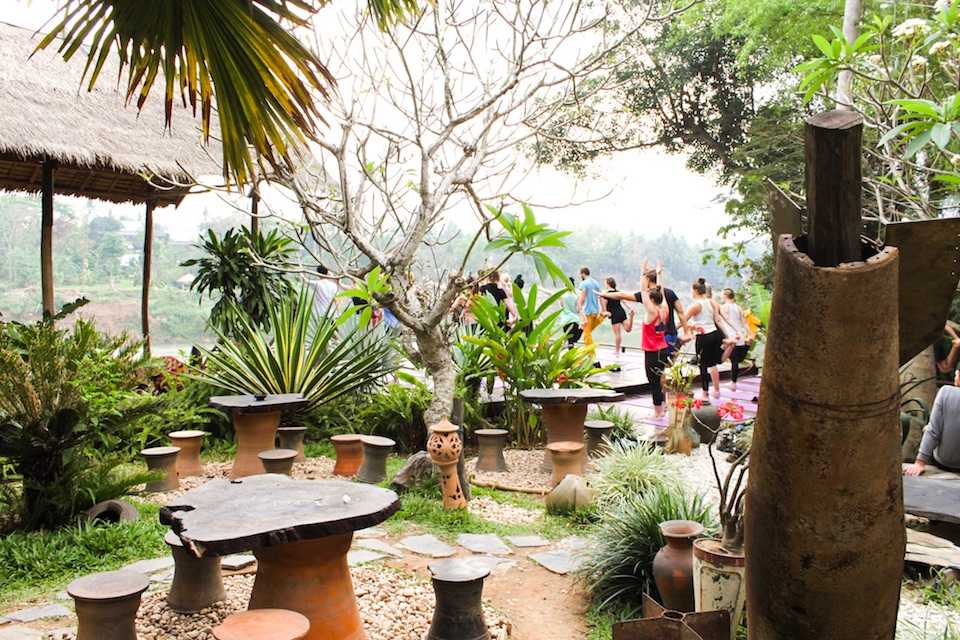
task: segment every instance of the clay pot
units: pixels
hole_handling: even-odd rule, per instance
[[[606,420],[591,420],[584,423],[585,430],[587,441],[587,457],[592,458],[599,457],[605,454],[608,450],[608,442],[614,430],[614,423]]]
[[[582,475],[584,452],[584,444],[580,442],[563,441],[548,444],[546,449],[551,458],[552,466],[551,487],[556,487],[568,475]]]
[[[280,609],[258,609],[245,611],[228,616],[222,623],[211,630],[213,637],[217,640],[301,640],[305,638],[310,629],[310,621],[304,616],[296,612]]]
[[[444,419],[439,423],[431,426],[427,444],[427,449],[433,463],[440,469],[442,486],[443,504],[445,509],[459,509],[467,506],[457,472],[457,466],[463,447],[457,426]]]
[[[334,447],[336,455],[336,462],[333,471],[333,475],[347,477],[356,475],[363,461],[363,451],[362,436],[354,434],[334,435],[330,439]]]
[[[489,632],[484,617],[481,600],[484,578],[490,573],[487,567],[479,567],[461,558],[444,559],[428,565],[436,597],[436,605],[426,640],[490,640]]]
[[[67,593],[75,600],[75,608],[78,621],[77,640],[137,640],[135,625],[136,615],[141,602],[141,595],[149,585],[148,579],[141,574],[131,571],[115,571],[88,575],[73,581],[67,588]]]
[[[698,434],[701,444],[708,445],[713,443],[716,439],[722,420],[717,411],[717,407],[706,403],[699,409],[694,408],[691,412],[693,417],[691,423],[693,430]]]
[[[296,457],[296,451],[292,449],[273,449],[261,452],[257,455],[262,463],[266,473],[291,475],[293,464]]]
[[[198,430],[184,430],[167,433],[172,445],[181,449],[176,461],[176,469],[180,477],[195,477],[204,475],[200,455],[203,441],[208,432]]]
[[[179,476],[176,469],[176,463],[180,447],[154,447],[142,450],[141,454],[145,459],[148,470],[161,472],[163,474],[160,479],[148,482],[145,487],[145,492],[165,492],[179,489]]]
[[[478,441],[479,453],[476,465],[477,471],[507,472],[509,469],[504,458],[504,450],[509,434],[508,430],[498,429],[480,429],[475,431]]]
[[[172,610],[179,612],[197,612],[227,598],[221,576],[221,557],[214,556],[197,558],[185,549],[179,537],[171,531],[166,534],[164,541],[170,548],[175,564],[173,579],[167,599],[168,604]]]
[[[691,612],[695,610],[695,604],[693,580],[693,539],[703,533],[703,526],[697,522],[682,520],[672,520],[660,523],[660,530],[667,543],[656,555],[653,562],[653,572],[655,581],[663,606],[671,610],[683,612]]]
[[[723,548],[720,541],[713,539],[698,539],[693,542],[693,581],[696,611],[709,611],[726,610],[730,615],[730,640],[735,640],[737,629],[743,616],[746,595],[745,578],[745,559],[743,553],[732,553]]]
[[[386,461],[396,443],[392,439],[378,436],[362,436],[361,441],[363,449],[363,461],[357,473],[356,480],[370,484],[378,484],[386,478]]]
[[[304,438],[308,427],[282,427],[277,430],[279,448],[284,449],[294,449],[298,454],[294,460],[296,462],[302,462],[306,460],[304,448]]]

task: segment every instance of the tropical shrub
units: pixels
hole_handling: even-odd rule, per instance
[[[220,333],[234,335],[238,329],[239,320],[244,317],[255,326],[264,326],[268,319],[270,307],[279,301],[292,295],[293,289],[283,270],[290,265],[294,253],[293,242],[275,229],[266,234],[243,227],[238,231],[232,227],[221,238],[211,229],[197,246],[205,253],[204,257],[184,261],[180,266],[197,268],[197,273],[191,285],[192,290],[215,301],[210,313],[209,324]]]
[[[578,570],[578,576],[596,607],[624,617],[640,617],[643,593],[647,593],[659,600],[652,574],[653,558],[665,542],[658,525],[664,521],[681,519],[699,522],[709,531],[714,531],[716,527],[710,508],[700,495],[688,496],[679,486],[655,484],[646,491],[627,496],[617,505],[603,512],[595,531],[594,542],[585,553],[585,557]]]
[[[613,405],[609,406],[598,406],[590,412],[588,418],[591,420],[605,420],[613,423],[614,427],[609,439],[613,442],[619,442],[623,443],[636,442],[637,438],[634,428],[635,426],[634,419],[628,411],[620,409]]]
[[[206,362],[206,368],[195,372],[194,377],[229,392],[245,394],[261,394],[301,393],[310,401],[311,409],[326,404],[361,389],[369,389],[379,385],[383,377],[394,370],[394,345],[383,329],[372,329],[356,321],[353,306],[337,317],[313,313],[313,294],[303,288],[296,299],[285,298],[269,308],[265,328],[261,328],[242,316],[238,317],[233,338],[215,329],[221,342],[212,350],[201,348]]]
[[[565,292],[563,288],[542,301],[538,300],[538,287],[534,283],[526,294],[514,283],[512,294],[517,309],[518,317],[512,326],[508,326],[505,309],[484,296],[477,298],[472,307],[480,331],[464,335],[461,340],[481,347],[483,357],[474,359],[477,368],[464,374],[463,379],[466,384],[480,380],[490,380],[495,375],[503,380],[507,426],[512,430],[514,442],[521,446],[530,446],[544,440],[539,415],[520,396],[520,392],[528,389],[560,387],[566,388],[591,386],[589,378],[605,370],[593,367],[594,359],[592,349],[576,346],[568,348],[563,330],[557,321],[560,310],[551,311]]]
[[[30,325],[11,323],[3,325],[0,335],[0,458],[5,458],[20,482],[14,498],[21,526],[31,530],[56,528],[70,521],[77,513],[98,501],[123,495],[147,478],[144,474],[126,474],[116,468],[117,460],[105,457],[102,444],[112,442],[112,434],[125,432],[133,422],[152,409],[152,400],[110,392],[101,396],[90,392],[92,383],[83,368],[92,362],[101,364],[95,370],[110,369],[106,364],[107,349],[116,342],[99,334],[88,321],[78,320],[69,331],[56,328],[52,318]]]
[[[615,441],[611,443],[609,453],[594,462],[596,470],[589,480],[596,492],[594,504],[597,513],[603,514],[607,509],[615,509],[625,502],[654,488],[662,486],[674,487],[680,485],[680,476],[675,458],[664,454],[662,449],[646,443]]]
[[[406,374],[402,383],[392,383],[368,396],[367,400],[360,408],[355,418],[356,424],[356,432],[388,437],[396,441],[398,450],[408,452],[426,449],[427,426],[424,420],[424,414],[432,398],[432,393],[424,383]]]

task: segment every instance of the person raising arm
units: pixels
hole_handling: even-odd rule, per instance
[[[931,413],[928,425],[924,428],[923,435],[916,461],[904,469],[904,474],[910,476],[919,476],[930,463],[946,471],[960,471],[960,386],[943,386],[937,393]],[[954,385],[960,385],[960,370],[954,376]]]

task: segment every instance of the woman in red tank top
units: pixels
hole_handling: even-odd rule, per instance
[[[667,364],[669,353],[664,331],[668,311],[663,305],[663,295],[659,287],[649,287],[645,276],[642,282],[641,295],[645,313],[642,325],[641,344],[644,353],[646,377],[650,385],[656,418],[663,417],[665,397],[662,382],[662,373]]]

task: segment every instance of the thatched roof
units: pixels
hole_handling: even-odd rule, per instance
[[[202,147],[197,120],[190,112],[175,109],[172,130],[164,130],[162,82],[158,82],[140,114],[135,105],[125,106],[123,94],[117,87],[117,62],[108,61],[92,93],[80,85],[86,57],[82,51],[66,64],[52,46],[31,56],[40,38],[27,29],[0,23],[0,189],[40,191],[40,164],[45,158],[57,161],[55,192],[119,202],[143,202],[152,198],[160,205],[180,203],[188,188],[159,189],[151,183],[168,184],[163,177],[179,185],[189,181],[189,176],[216,175],[220,171],[213,159],[220,156],[219,144]]]

